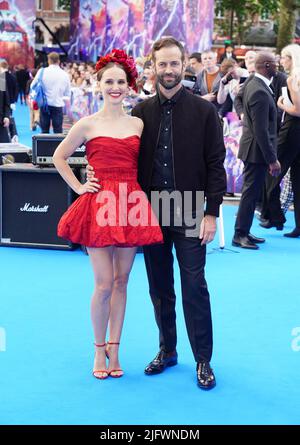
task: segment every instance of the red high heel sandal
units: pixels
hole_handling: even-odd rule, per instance
[[[124,374],[123,370],[121,369],[113,369],[109,371],[108,374],[110,376],[113,378],[119,378],[123,376]],[[112,342],[108,341],[107,344],[108,345],[120,345],[120,343],[118,342]],[[106,352],[106,356],[109,360],[109,355],[108,350],[106,347],[105,354]],[[116,372],[122,372],[122,374],[118,375],[113,374],[111,373],[115,373]]]
[[[102,380],[108,378],[109,374],[110,373],[106,370],[94,370],[96,371],[92,371],[94,372],[92,373],[95,378]],[[95,343],[93,344],[97,347],[105,347],[106,345],[106,343],[101,344],[97,344]],[[94,375],[97,373],[104,373],[105,375],[100,376]]]

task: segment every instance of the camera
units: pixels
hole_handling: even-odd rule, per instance
[[[222,80],[223,85],[224,85],[228,84],[232,79],[233,81],[233,77],[232,74],[228,74],[225,78],[226,79]]]
[[[192,90],[197,79],[197,77],[191,74],[185,74],[184,78],[181,82],[184,87],[190,90]]]

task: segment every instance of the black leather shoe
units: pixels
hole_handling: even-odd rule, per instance
[[[167,353],[163,350],[161,350],[156,356],[147,366],[145,369],[145,374],[150,375],[158,374],[163,372],[167,367],[169,367],[177,365],[178,361],[178,356],[176,351],[175,351],[171,353]]]
[[[260,238],[253,235],[249,233],[247,237],[248,237],[248,238],[251,242],[257,244],[266,242],[265,241],[265,239],[264,238]]]
[[[300,237],[300,228],[296,227],[292,232],[286,233],[283,235],[286,237],[292,238],[296,238]]]
[[[197,383],[200,388],[205,390],[209,390],[215,387],[216,386],[216,382],[214,374],[209,362],[198,362],[197,365],[196,369],[197,373]]]
[[[276,227],[276,230],[283,230],[283,225],[285,224],[278,222],[273,222],[269,220],[266,220],[259,223],[260,226],[267,229],[271,228]]]
[[[247,237],[249,236],[240,236],[236,235],[233,237],[232,244],[233,246],[242,247],[242,248],[256,250],[260,248]]]

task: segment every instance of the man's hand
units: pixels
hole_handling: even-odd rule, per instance
[[[276,162],[269,164],[269,172],[271,176],[278,177],[281,172],[281,166],[279,161],[277,160]]]
[[[216,99],[216,95],[213,93],[209,93],[200,97],[203,97],[201,98],[206,100],[208,100],[206,101],[212,102]]]
[[[202,239],[201,245],[204,245],[210,243],[214,238],[216,231],[217,228],[216,223],[216,217],[211,215],[206,215],[202,220],[200,227],[200,233],[199,238]]]
[[[94,168],[89,164],[87,164],[86,169],[87,182],[86,183],[81,185],[77,191],[78,194],[81,195],[88,192],[89,193],[94,193],[100,191],[101,187],[97,178],[95,178]]]
[[[3,126],[5,127],[9,127],[10,120],[8,119],[10,118],[5,117],[3,120]]]
[[[97,181],[99,180],[95,178],[94,168],[89,164],[87,164],[86,168],[87,180],[90,181],[95,179]]]

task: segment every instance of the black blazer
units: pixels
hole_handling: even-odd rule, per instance
[[[5,117],[9,118],[10,116],[10,101],[7,89],[6,91],[0,91],[0,125],[3,125],[3,120]]]
[[[7,71],[5,72],[7,89],[9,95],[10,101],[11,104],[16,102],[18,97],[18,94],[17,81],[14,75],[13,75]]]
[[[271,85],[272,89],[273,89],[276,103],[277,104],[278,99],[282,94],[282,87],[287,85],[287,76],[284,72],[277,71],[276,75],[273,78]],[[252,73],[245,81],[239,90],[235,98],[234,103],[234,107],[239,117],[240,117],[243,112],[243,97],[245,85],[255,77]],[[277,107],[278,119],[277,118],[278,130],[282,115],[282,110]]]
[[[218,216],[219,212],[219,207],[222,202],[223,196],[226,191],[226,176],[223,164],[225,156],[225,149],[223,139],[223,134],[220,120],[214,106],[210,103],[194,95],[183,88],[182,93],[174,106],[172,113],[172,128],[173,152],[174,174],[175,188],[181,192],[188,191],[204,191],[207,200],[206,209],[206,214]],[[161,109],[158,94],[135,106],[131,114],[140,118],[144,121],[144,129],[142,134],[138,165],[138,180],[143,190],[149,195],[151,185],[154,156],[158,141],[161,119]]]
[[[243,99],[244,109],[243,132],[240,142],[240,146],[238,156],[241,160],[254,163],[267,164],[275,162],[277,158],[277,108],[271,91],[261,78],[255,77],[245,85]]]

